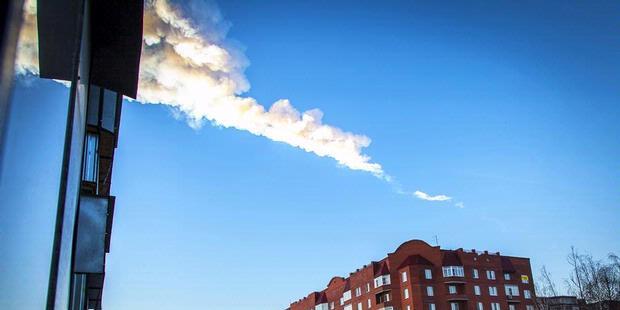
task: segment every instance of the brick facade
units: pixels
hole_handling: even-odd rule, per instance
[[[418,240],[412,240],[404,243],[382,260],[368,264],[350,274],[348,278],[338,277],[332,278],[324,290],[312,293],[290,305],[290,310],[364,310],[368,309],[387,310],[535,310],[535,297],[529,258],[503,256],[497,253],[456,250],[445,250]]]

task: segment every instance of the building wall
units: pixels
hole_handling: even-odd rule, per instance
[[[411,240],[403,244],[381,261],[371,263],[349,274],[347,278],[335,277],[329,282],[327,288],[319,292],[314,292],[290,305],[290,310],[309,310],[320,304],[316,297],[323,292],[329,309],[342,310],[348,305],[352,305],[351,309],[358,310],[358,303],[363,310],[370,309],[419,310],[430,310],[430,304],[435,304],[435,310],[451,310],[451,302],[459,304],[459,310],[477,310],[477,303],[482,302],[484,310],[492,310],[491,303],[499,303],[500,310],[510,310],[509,305],[514,305],[514,310],[534,309],[535,300],[530,263],[528,258],[511,257],[485,252],[466,251],[462,249],[451,251],[431,246],[421,240]],[[442,267],[451,264],[463,267],[464,277],[443,277]],[[377,287],[374,284],[375,278],[382,274],[389,274],[390,284]],[[519,296],[513,296],[509,299],[505,291],[505,284],[518,286]],[[344,292],[350,289],[351,299],[341,304],[340,300]],[[494,270],[496,279],[487,279],[487,270]],[[490,296],[488,287],[496,287],[498,296]],[[432,279],[425,279],[425,269],[431,269]],[[381,300],[377,297],[387,293],[390,295],[389,301]],[[449,294],[449,285],[456,286],[456,294]],[[480,296],[475,295],[474,285],[480,286]],[[433,296],[428,296],[427,291],[428,286],[433,287]],[[531,295],[529,299],[524,298],[524,290],[529,290]],[[478,279],[473,278],[473,269],[478,269]],[[504,270],[511,276],[509,280],[504,279]],[[460,260],[459,264],[452,263],[449,258]],[[522,276],[528,279],[527,283],[522,282]]]

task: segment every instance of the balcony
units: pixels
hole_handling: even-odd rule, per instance
[[[522,301],[519,298],[519,296],[508,295],[506,296],[508,303],[519,303]]]
[[[467,295],[465,294],[448,294],[450,295],[446,295],[446,300],[451,301],[469,301],[469,299]]]
[[[383,292],[381,293],[377,293],[375,296],[375,302],[378,307],[384,307],[393,306],[391,293],[387,292]]]
[[[457,277],[453,276],[454,277],[450,277],[444,278],[444,283],[447,284],[466,284],[466,282],[464,278]]]
[[[391,284],[385,284],[376,288],[375,289],[375,294],[379,294],[383,292],[391,291]]]
[[[464,268],[461,266],[444,266],[442,267],[443,277],[446,278],[464,278]]]
[[[377,306],[379,310],[383,309],[385,310],[394,309],[394,305],[392,301],[385,301],[381,303],[377,303]]]

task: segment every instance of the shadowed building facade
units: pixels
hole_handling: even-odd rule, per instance
[[[123,96],[136,98],[142,40],[143,0],[38,0],[36,4],[38,40],[39,73],[41,78],[66,81],[70,86],[67,99],[66,114],[59,180],[45,180],[46,184],[58,184],[58,201],[53,204],[27,206],[13,205],[9,214],[11,223],[18,223],[3,232],[8,236],[30,233],[29,227],[20,223],[37,222],[37,231],[45,232],[44,242],[32,243],[10,243],[11,258],[2,260],[1,270],[20,270],[19,278],[0,282],[0,309],[23,309],[74,310],[101,309],[102,292],[105,275],[105,261],[110,245],[110,236],[115,200],[110,191],[114,153],[117,144],[122,100]],[[4,145],[3,132],[12,125],[5,125],[5,111],[9,111],[6,91],[11,85],[7,82],[12,76],[16,39],[21,19],[23,1],[9,1],[1,6],[7,21],[1,29],[0,54],[3,66],[0,83],[3,93],[0,97],[0,155]],[[37,261],[28,265],[21,258],[23,253]],[[34,269],[31,265],[47,265],[49,270]],[[46,278],[45,285],[41,285],[41,278]],[[38,188],[30,188],[34,194]]]
[[[354,271],[347,277],[335,277],[331,279],[324,290],[312,293],[290,305],[290,310],[363,310],[367,309],[392,310],[534,310],[535,300],[530,263],[528,258],[504,256],[497,253],[458,250],[445,250],[418,240],[412,240],[404,243],[382,260],[371,262]]]
[[[37,5],[37,16],[39,40],[39,68],[41,77],[70,81],[71,85],[59,195],[47,304],[47,309],[100,309],[105,271],[105,259],[110,247],[110,237],[115,198],[110,193],[113,159],[118,137],[122,95],[136,98],[142,38],[143,0],[38,0]]]

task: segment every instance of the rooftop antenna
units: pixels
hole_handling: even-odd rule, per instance
[[[436,235],[433,237],[435,238],[435,242],[436,246],[439,246],[438,240],[438,236]]]

